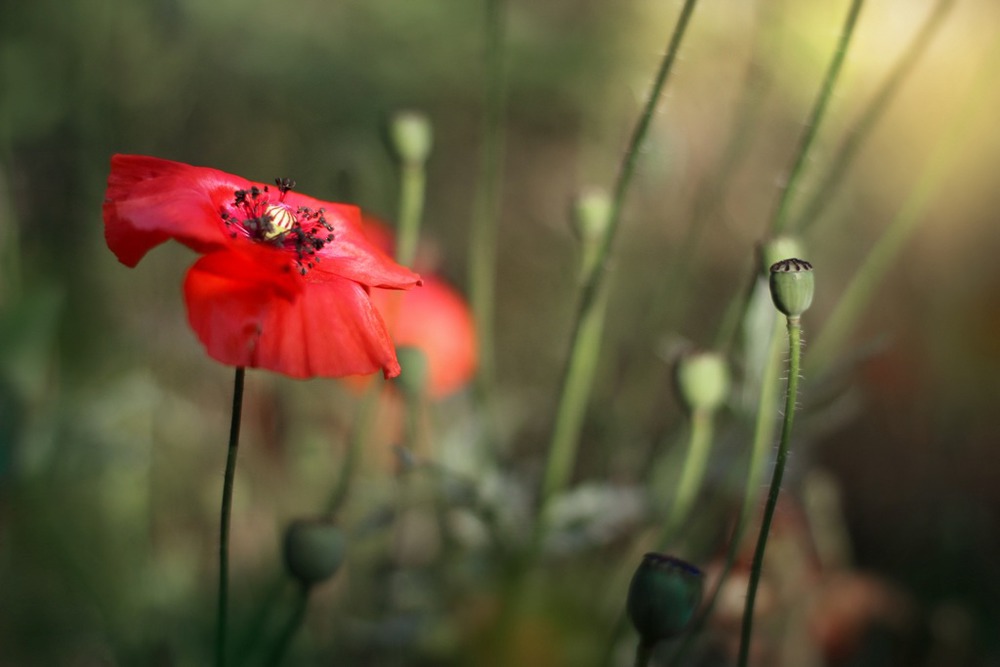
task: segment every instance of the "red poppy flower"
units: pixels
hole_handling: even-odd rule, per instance
[[[381,369],[386,378],[398,375],[400,369],[387,328],[370,297],[371,288],[406,289],[421,283],[418,275],[394,262],[362,233],[360,212],[356,207],[320,201],[291,191],[293,183],[282,179],[270,187],[216,170],[146,156],[114,155],[103,209],[106,242],[122,263],[133,268],[150,249],[172,238],[203,254],[189,270],[183,286],[189,322],[211,357],[227,365],[264,368],[299,378],[366,374]]]
[[[381,311],[386,313],[390,331],[396,345],[417,348],[426,356],[428,367],[427,390],[431,396],[438,398],[451,394],[465,386],[473,378],[477,365],[477,339],[470,308],[459,292],[441,278],[424,271],[422,287],[404,294],[377,292],[373,294],[373,299]],[[388,253],[394,245],[393,235],[384,225],[366,216],[364,220],[364,231],[380,247]]]

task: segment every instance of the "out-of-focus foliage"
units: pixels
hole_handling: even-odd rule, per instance
[[[475,1],[40,0],[5,4],[0,30],[0,664],[204,664],[213,628],[217,507],[229,407],[230,371],[207,361],[185,322],[179,284],[191,258],[182,247],[159,247],[137,270],[127,270],[104,248],[100,211],[109,158],[113,152],[147,153],[262,179],[288,175],[317,197],[355,202],[385,220],[396,210],[397,173],[383,140],[384,120],[399,108],[421,108],[434,123],[423,239],[446,277],[463,285],[482,115],[484,8]],[[805,319],[807,369],[789,490],[802,499],[819,487],[805,473],[827,468],[841,499],[812,514],[791,502],[777,533],[771,598],[796,613],[808,604],[839,620],[834,592],[855,591],[900,626],[868,628],[892,636],[904,657],[851,664],[993,664],[998,654],[1000,471],[994,412],[1000,389],[1000,231],[997,187],[1000,10],[989,0],[959,0],[803,241],[816,270],[816,299]],[[576,246],[566,219],[570,197],[587,184],[608,185],[678,11],[677,2],[517,1],[506,6],[509,90],[498,275],[498,453],[481,451],[482,419],[466,393],[451,397],[425,418],[434,438],[400,460],[401,405],[386,399],[342,518],[352,534],[347,562],[333,584],[319,588],[287,664],[483,664],[505,585],[502,548],[525,544],[574,302]],[[555,503],[548,570],[513,622],[510,664],[581,664],[597,653],[625,602],[620,574],[636,562],[632,538],[663,510],[643,503],[669,496],[683,452],[684,417],[672,394],[669,363],[687,346],[712,347],[734,296],[746,291],[755,253],[837,35],[845,2],[704,0],[699,4],[628,201],[615,259],[599,376],[583,436],[575,488]],[[257,656],[288,606],[284,588],[267,597],[280,570],[280,535],[289,520],[321,511],[334,483],[361,400],[349,386],[250,373],[233,530],[235,643]],[[934,4],[928,0],[868,2],[796,206],[809,199],[845,134]],[[703,506],[676,547],[707,562],[729,526],[742,483],[756,388],[752,354],[769,329],[752,308],[740,326],[743,374],[716,435]],[[881,283],[848,345],[823,360],[823,376],[809,376],[809,339],[818,338],[846,286],[939,152],[942,135],[956,146],[913,235]],[[839,543],[836,576],[807,568],[824,539]],[[948,127],[971,94],[984,99],[953,136]],[[799,627],[788,635],[818,650],[820,630]]]

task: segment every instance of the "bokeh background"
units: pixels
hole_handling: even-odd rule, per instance
[[[149,154],[214,167],[261,181],[288,175],[312,196],[353,202],[391,224],[397,206],[398,170],[385,144],[385,121],[398,108],[421,109],[435,125],[423,236],[438,273],[465,290],[483,118],[485,9],[482,2],[182,0],[41,0],[3,4],[0,37],[0,665],[203,664],[212,629],[216,511],[228,417],[231,370],[208,361],[186,323],[179,286],[192,254],[168,244],[129,271],[105,248],[100,211],[110,156],[116,152]],[[801,239],[817,271],[818,297],[805,319],[806,341],[817,338],[844,291],[901,210],[914,219],[850,336],[805,378],[788,498],[804,497],[814,474],[834,499],[822,532],[809,512],[805,532],[839,536],[838,572],[861,576],[879,591],[843,603],[858,610],[874,595],[892,641],[881,655],[865,640],[813,664],[1000,665],[1000,443],[996,423],[1000,382],[1000,189],[1000,131],[1000,7],[989,0],[868,0],[792,210],[820,197]],[[683,420],[669,381],[671,354],[683,344],[711,347],[732,299],[744,291],[778,194],[847,11],[846,2],[700,2],[640,163],[616,247],[607,327],[576,475],[578,482],[633,489]],[[680,7],[676,1],[511,0],[505,4],[508,91],[498,251],[496,361],[504,469],[530,486],[541,466],[575,303],[578,249],[566,217],[571,196],[588,185],[609,186]],[[279,532],[290,518],[316,510],[335,475],[357,403],[357,390],[331,380],[302,382],[251,372],[234,530],[235,600],[240,610],[254,608],[279,564]],[[391,614],[364,593],[339,582],[326,591],[289,664],[478,664],[475,619],[487,617],[496,584],[469,568],[461,581],[411,590],[412,609],[433,598],[435,624],[378,625]],[[576,664],[614,614],[579,612],[580,580],[597,581],[630,550],[613,540],[571,562],[549,605],[523,622],[521,664]],[[944,6],[936,31],[835,190],[818,189],[829,162],[931,11]],[[745,432],[727,429],[712,464],[702,533],[725,532],[716,492],[731,482]],[[390,443],[382,441],[367,451],[369,486],[355,487],[357,514],[399,495]],[[437,418],[454,447],[476,448],[474,400],[466,390],[438,408]],[[383,572],[391,580],[405,570],[405,556]],[[803,643],[822,642],[802,629]]]

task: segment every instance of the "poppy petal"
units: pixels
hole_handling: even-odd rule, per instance
[[[121,262],[131,267],[136,265],[150,249],[169,239],[174,239],[199,252],[208,252],[226,244],[227,238],[219,214],[220,206],[233,196],[234,190],[248,187],[250,182],[220,171],[147,156],[131,155],[113,155],[103,209],[106,242]]]
[[[432,276],[424,279],[422,287],[403,293],[377,290],[372,293],[372,300],[385,316],[397,346],[410,346],[421,350],[427,358],[429,374],[429,391],[433,397],[442,397],[451,394],[468,384],[475,372],[477,365],[477,340],[472,316],[467,304],[457,291],[442,280]]]
[[[330,275],[322,280],[299,279],[294,272],[285,272],[286,284],[275,283],[273,277],[252,271],[254,263],[248,255],[224,251],[202,257],[189,271],[185,281],[185,296],[190,324],[212,358],[229,365],[263,368],[299,378],[340,376],[370,373],[381,369],[386,377],[394,377],[400,370],[392,343],[382,319],[362,284]]]

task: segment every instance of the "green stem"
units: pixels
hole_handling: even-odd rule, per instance
[[[641,114],[633,131],[620,168],[612,195],[612,202],[608,224],[603,237],[599,241],[597,256],[594,268],[583,287],[577,321],[582,319],[586,310],[596,298],[598,292],[606,277],[608,263],[619,224],[624,201],[631,184],[637,163],[659,100],[675,61],[695,7],[698,0],[685,0],[667,48]]]
[[[615,183],[607,227],[598,241],[592,267],[583,283],[569,346],[570,354],[562,378],[560,390],[560,402],[550,448],[542,492],[542,508],[555,495],[564,489],[573,466],[582,417],[589,394],[596,358],[600,337],[603,320],[607,267],[626,194],[631,184],[637,162],[659,100],[675,61],[697,0],[686,0],[679,17],[642,112],[634,129]]]
[[[789,217],[789,205],[795,193],[812,144],[824,116],[830,100],[855,27],[858,16],[864,0],[852,0],[848,15],[842,30],[832,59],[828,68],[818,96],[801,137],[795,161],[788,175],[774,214],[772,218],[771,235],[776,236],[783,232]]]
[[[476,380],[480,398],[487,396],[493,384],[495,371],[494,310],[497,254],[496,250],[505,137],[505,129],[503,119],[507,96],[507,83],[504,63],[505,37],[504,0],[487,0],[485,30],[485,105],[482,129],[482,145],[472,223],[470,232],[469,277],[470,300],[477,331],[479,364]]]
[[[282,629],[277,641],[265,664],[269,667],[279,667],[296,633],[301,626],[304,619],[309,597],[310,588],[304,585],[299,587],[294,608],[285,625]]]
[[[707,465],[713,430],[712,415],[710,411],[702,409],[692,412],[688,448],[674,500],[658,544],[660,550],[664,549],[677,530],[686,520],[702,483]]]
[[[367,389],[360,403],[354,423],[349,435],[345,457],[341,465],[339,476],[326,506],[326,513],[327,517],[333,517],[346,500],[348,492],[364,446],[370,434],[373,420],[382,390],[382,382],[375,377]]]
[[[637,646],[634,663],[634,667],[647,667],[652,656],[653,652],[654,644],[650,642],[640,639]]]
[[[235,371],[231,424],[222,498],[220,528],[218,597],[215,663],[217,667],[225,667],[226,661],[228,610],[229,544],[230,525],[232,502],[241,420],[245,371],[245,367],[237,367]]]
[[[751,512],[757,507],[768,449],[774,435],[776,418],[775,410],[778,403],[781,346],[781,320],[776,316],[770,340],[768,344],[760,384],[760,393],[757,398],[757,413],[755,421],[751,453],[739,522],[740,527],[745,525]]]
[[[996,65],[1000,56],[1000,41],[996,41],[986,58],[968,95],[939,138],[926,165],[910,194],[855,274],[815,341],[810,357],[817,364],[828,364],[845,340],[901,250],[923,219],[926,208],[943,183],[945,177],[954,166],[960,150],[976,126],[972,121],[995,88]]]
[[[713,433],[712,414],[705,410],[699,410],[692,413],[687,452],[679,481],[670,512],[656,541],[656,550],[665,552],[670,540],[689,515],[691,507],[703,480]],[[629,626],[626,614],[622,611],[615,622],[598,664],[603,665],[610,664],[616,647]],[[613,581],[624,580],[626,576],[624,572],[616,575]],[[619,590],[625,587],[615,584],[612,590]]]
[[[829,168],[802,212],[797,218],[796,224],[803,232],[821,217],[823,211],[832,198],[833,193],[840,184],[861,147],[873,128],[882,117],[901,86],[926,50],[930,42],[942,24],[945,17],[955,4],[955,0],[939,0],[906,50],[900,57],[893,69],[851,129],[846,133],[846,137],[830,163]]]
[[[418,244],[420,225],[424,207],[426,176],[425,166],[423,162],[404,162],[402,166],[400,186],[401,190],[400,197],[397,240],[396,245],[396,261],[405,266],[412,266],[415,258]]]
[[[758,409],[756,417],[744,494],[719,578],[701,612],[684,639],[672,656],[669,664],[674,667],[685,664],[685,658],[700,630],[711,614],[727,577],[736,559],[752,509],[757,506],[757,499],[768,444],[773,438],[779,377],[781,345],[780,333],[781,323],[779,318],[775,318],[774,330],[767,348],[765,364],[761,378],[761,388],[757,400]]]
[[[759,535],[752,562],[744,610],[738,663],[739,667],[745,667],[748,663],[755,599],[761,573],[767,540],[780,491],[789,450],[791,431],[794,417],[800,370],[801,344],[801,325],[798,317],[787,317],[789,352],[788,376],[783,426],[775,466],[766,502]]]
[[[581,429],[598,361],[607,299],[605,289],[601,298],[582,314],[565,372],[549,452],[541,496],[543,511],[549,500],[565,488],[572,473]]]

